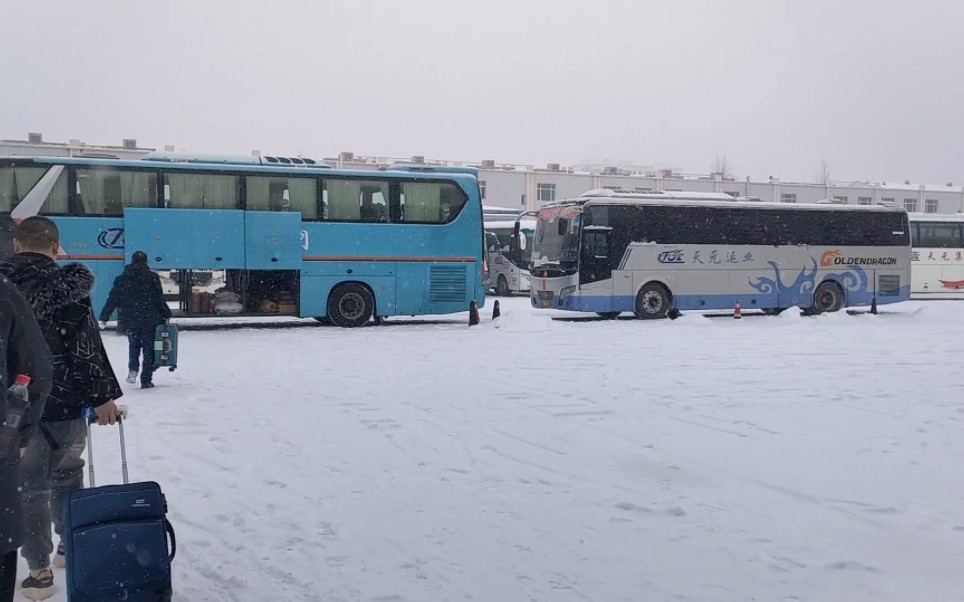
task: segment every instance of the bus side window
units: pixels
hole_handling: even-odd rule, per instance
[[[317,182],[315,178],[299,177],[261,177],[249,176],[245,178],[246,192],[246,208],[253,211],[300,212],[303,219],[312,220],[318,219],[317,200]]]
[[[486,245],[489,251],[494,253],[499,251],[499,239],[494,233],[490,232],[486,232],[485,237],[486,241]]]
[[[389,221],[388,201],[390,197],[390,185],[389,181],[373,180],[355,180],[347,179],[328,179],[324,181],[323,199],[324,209],[324,219],[336,221],[380,223]]]
[[[76,202],[78,211],[86,215],[122,216],[126,207],[146,208],[156,206],[157,182],[157,173],[150,171],[76,167]]]
[[[920,246],[927,248],[962,248],[961,228],[961,224],[952,222],[948,223],[932,222],[919,222],[921,238]]]
[[[360,213],[361,221],[365,222],[384,223],[388,222],[388,183],[364,186],[361,188],[361,198]]]
[[[465,195],[450,183],[440,182],[428,182],[422,183],[402,182],[400,188],[400,197],[401,207],[400,214],[402,222],[417,223],[442,224],[451,222],[461,213],[466,201]]]
[[[584,253],[587,258],[592,259],[607,259],[610,254],[609,242],[610,236],[610,231],[584,231],[585,242],[584,243]]]
[[[239,208],[239,187],[240,177],[232,175],[210,174],[194,174],[170,173],[166,174],[166,187],[167,207],[174,208],[220,210],[230,210]]]
[[[48,171],[48,167],[16,166],[0,167],[0,213],[9,213],[21,202]],[[68,169],[63,169],[38,211],[47,215],[64,215],[69,214],[68,194]]]

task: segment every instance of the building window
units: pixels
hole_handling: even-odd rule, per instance
[[[486,181],[481,180],[477,183],[479,184],[480,198],[484,200],[485,198],[486,200]]]
[[[858,196],[858,205],[872,205],[873,203],[873,198],[871,197],[860,196],[859,198]]]
[[[849,201],[847,196],[838,196],[836,195],[832,198],[835,200],[845,204]]]
[[[917,212],[917,198],[905,198],[903,201],[904,209],[908,212]]]
[[[781,193],[781,202],[786,203],[797,203],[797,195],[794,193]]]
[[[938,201],[935,199],[926,199],[925,204],[925,213],[938,213]]]
[[[537,184],[537,201],[540,203],[547,203],[555,200],[556,188],[555,184],[541,184]]]
[[[895,206],[895,198],[891,197],[882,197],[880,200],[880,205],[887,206],[891,206],[891,207]]]

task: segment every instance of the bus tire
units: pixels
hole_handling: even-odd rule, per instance
[[[504,275],[500,274],[497,279],[496,291],[496,295],[505,297],[510,296],[510,291],[507,282],[507,280]]]
[[[365,286],[359,283],[342,283],[333,288],[329,296],[328,303],[328,318],[337,326],[346,328],[363,326],[370,321],[374,312],[374,298],[372,292]]]
[[[662,319],[666,317],[671,308],[672,298],[670,293],[665,286],[656,282],[651,282],[644,285],[637,294],[634,313],[637,319]]]
[[[844,292],[838,283],[831,281],[824,281],[815,289],[812,311],[813,314],[838,311],[844,307],[845,301]]]

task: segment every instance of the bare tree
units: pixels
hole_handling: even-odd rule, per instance
[[[719,174],[724,179],[732,179],[733,176],[730,164],[726,156],[717,156],[712,169],[712,174]]]
[[[831,173],[829,163],[824,159],[821,164],[820,170],[816,177],[816,182],[825,186],[829,185],[832,181],[831,177]]]

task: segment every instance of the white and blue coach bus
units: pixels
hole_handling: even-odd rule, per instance
[[[544,204],[539,213],[533,245],[531,304],[538,308],[591,312],[610,318],[629,311],[639,318],[664,318],[671,311],[733,309],[738,301],[742,308],[774,312],[796,305],[808,313],[834,312],[846,307],[900,302],[910,298],[911,245],[907,213],[902,208],[827,204],[784,204],[738,200],[725,194],[652,192],[636,193],[597,189],[577,198]]]

